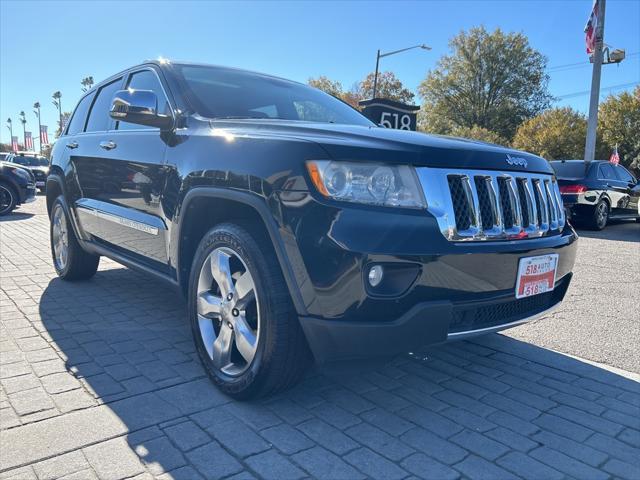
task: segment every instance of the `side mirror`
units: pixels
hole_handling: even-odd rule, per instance
[[[113,119],[126,122],[154,127],[164,130],[171,128],[173,121],[171,116],[159,114],[157,110],[158,101],[155,92],[148,90],[138,90],[128,89],[117,91],[113,98],[110,110],[110,115]]]

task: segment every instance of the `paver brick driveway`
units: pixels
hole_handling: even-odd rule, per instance
[[[204,375],[193,346],[181,297],[163,284],[103,259],[99,273],[90,282],[73,284],[58,281],[51,266],[46,213],[42,196],[0,223],[1,300],[0,311],[0,478],[135,479],[265,478],[276,479],[312,477],[332,479],[469,478],[640,478],[640,386],[635,375],[612,371],[501,335],[447,345],[351,371],[311,372],[298,387],[275,398],[252,403],[237,403],[219,393]]]

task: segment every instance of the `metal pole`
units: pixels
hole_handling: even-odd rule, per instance
[[[605,6],[606,0],[598,0],[598,17],[597,21],[595,49],[593,53],[593,64],[588,121],[585,148],[585,169],[589,169],[589,162],[595,160],[596,136],[600,86],[601,76],[601,68],[603,60],[604,27],[605,21]]]
[[[26,122],[22,122],[23,126],[23,147],[25,150],[26,152]]]
[[[42,154],[42,135],[41,122],[40,107],[38,107],[37,110],[38,121],[39,127],[39,137],[38,135],[39,141],[39,153]]]
[[[374,78],[373,93],[372,98],[376,98],[377,86],[377,82],[379,66],[380,52],[379,48],[377,51],[376,67],[375,70]]]

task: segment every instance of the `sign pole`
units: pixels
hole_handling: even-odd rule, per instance
[[[373,92],[372,99],[376,98],[377,88],[377,82],[379,67],[380,51],[378,48],[377,52],[376,65],[375,71],[374,78]]]
[[[601,73],[601,69],[603,61],[603,45],[605,17],[605,8],[606,0],[598,0],[598,9],[597,26],[595,34],[595,48],[593,54],[593,66],[588,120],[586,141],[585,146],[585,168],[588,169],[590,163],[595,159],[596,137]]]

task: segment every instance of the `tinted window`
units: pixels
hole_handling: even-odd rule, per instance
[[[113,97],[120,88],[121,84],[121,79],[119,79],[102,87],[101,87],[97,94],[97,97],[91,109],[86,129],[87,132],[108,130],[111,120],[109,113]]]
[[[66,134],[69,135],[73,135],[79,132],[83,131],[86,119],[87,113],[95,94],[92,93],[82,98],[75,110],[68,127]]]
[[[156,74],[148,69],[132,74],[126,88],[131,88],[135,90],[149,90],[154,92],[158,99],[158,104],[157,109],[158,113],[168,115],[170,114],[169,106],[163,90]],[[133,129],[154,129],[154,127],[146,126],[127,122],[119,121],[116,128],[120,130]]]
[[[13,162],[21,165],[30,167],[43,166],[47,166],[48,162],[46,158],[41,156],[33,155],[15,155],[12,160]]]
[[[635,180],[633,176],[623,167],[619,166],[615,166],[615,171],[617,174],[619,179],[625,182],[631,183],[635,183]]]
[[[599,167],[599,173],[598,178],[605,179],[617,180],[618,179],[616,175],[612,165],[608,164],[601,164]]]
[[[339,100],[321,91],[302,84],[255,73],[217,67],[185,65],[175,65],[176,73],[181,80],[186,94],[196,111],[203,116],[211,118],[264,118],[323,122],[372,126],[372,123],[357,111]]]
[[[568,179],[585,178],[585,163],[583,162],[569,161],[571,162],[563,162],[553,161],[555,162],[550,162],[552,167],[556,173],[556,177],[564,179]]]

